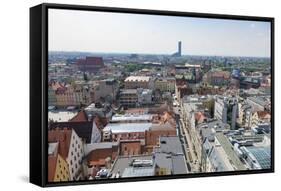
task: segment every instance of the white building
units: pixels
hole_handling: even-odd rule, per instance
[[[93,121],[92,133],[91,138],[91,143],[97,143],[101,142],[101,130],[98,128],[96,123],[94,119]]]
[[[238,103],[237,98],[230,97],[216,96],[215,101],[215,105],[214,114],[215,118],[219,119],[220,120],[225,123],[228,123],[231,127],[231,129],[236,129],[236,120],[238,117]]]
[[[83,154],[84,154],[83,147],[83,143],[73,129],[72,131],[71,138],[69,148],[67,160],[66,160],[69,166],[70,180],[77,180],[81,179],[83,175],[82,172],[81,166]]]
[[[48,133],[48,141],[49,145],[53,143],[58,143],[59,149],[58,148],[59,153],[66,162],[67,162],[68,166],[69,174],[69,178],[71,181],[75,180],[79,180],[83,179],[83,172],[81,164],[82,164],[82,159],[84,155],[83,143],[81,139],[76,133],[74,130],[66,129],[62,129],[56,128],[58,129],[49,130]]]

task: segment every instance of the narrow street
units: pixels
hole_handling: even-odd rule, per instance
[[[191,169],[190,158],[188,152],[188,148],[189,146],[187,142],[186,138],[183,134],[182,125],[180,121],[180,115],[177,113],[176,115],[175,113],[177,126],[178,131],[178,135],[180,139],[182,145],[182,149],[183,149],[187,165],[189,171],[193,170]],[[174,113],[177,109],[178,108],[174,108]]]

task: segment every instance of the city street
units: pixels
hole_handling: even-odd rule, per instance
[[[186,127],[184,122],[183,119],[181,109],[178,107],[173,107],[176,118],[179,136],[182,142],[183,147],[185,152],[186,160],[188,164],[189,170],[192,172],[197,172],[199,171],[198,160],[194,152],[191,139],[190,136],[190,134],[188,130],[188,127]]]

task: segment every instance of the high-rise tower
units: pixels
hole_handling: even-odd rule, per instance
[[[178,44],[178,56],[181,56],[181,41],[179,41]]]

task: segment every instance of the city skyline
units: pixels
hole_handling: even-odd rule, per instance
[[[56,51],[98,52],[111,53],[126,53],[149,54],[173,54],[177,48],[178,41],[182,41],[182,55],[230,56],[261,57],[270,57],[270,49],[271,45],[270,40],[270,22],[254,21],[245,21],[218,19],[165,16],[116,13],[97,12],[66,10],[59,10],[49,9],[49,51]]]

